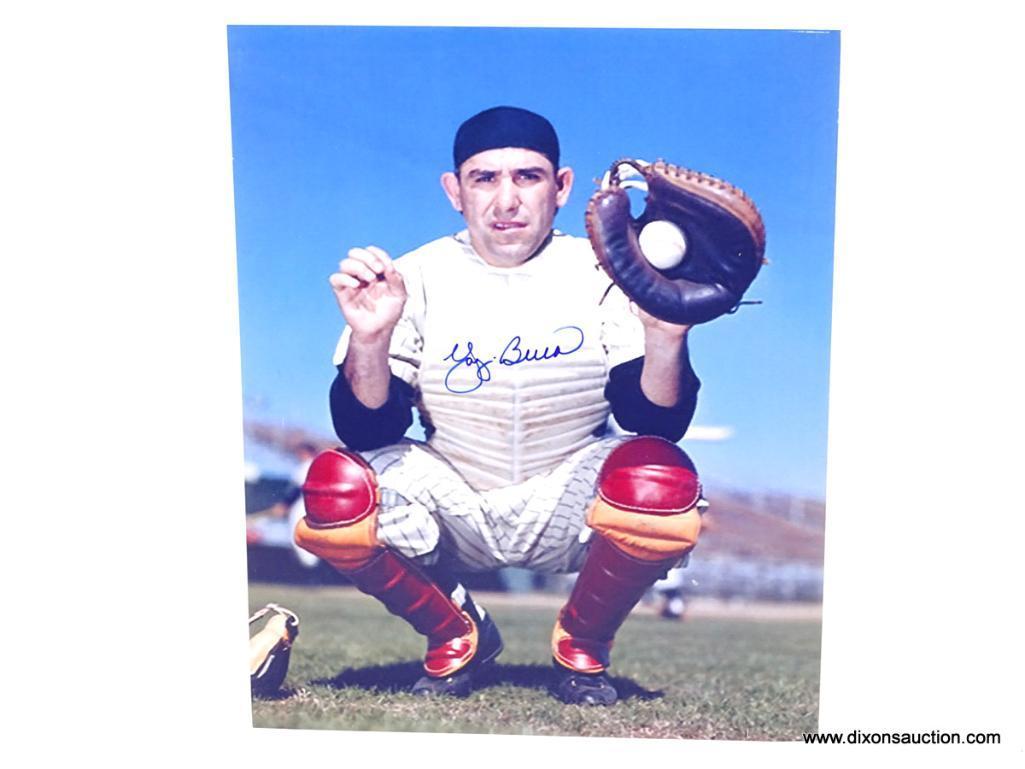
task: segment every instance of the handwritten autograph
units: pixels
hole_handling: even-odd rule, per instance
[[[547,360],[577,352],[584,344],[584,335],[581,328],[574,326],[565,326],[555,329],[554,334],[564,332],[562,341],[553,348],[546,346],[542,349],[523,347],[521,335],[516,335],[511,338],[497,358],[491,357],[485,359],[475,354],[473,342],[468,340],[465,345],[466,351],[460,355],[460,342],[455,343],[451,351],[442,361],[454,361],[445,378],[445,387],[452,393],[465,394],[475,391],[491,379],[490,365],[497,360],[500,365],[513,366],[526,362]],[[455,389],[449,382],[451,375],[462,366],[473,368],[478,381],[467,389]],[[567,342],[575,342],[575,346],[563,348]]]

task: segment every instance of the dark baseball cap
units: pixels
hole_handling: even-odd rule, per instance
[[[526,148],[537,152],[547,157],[556,171],[559,167],[559,142],[554,128],[547,119],[526,109],[508,106],[497,106],[479,113],[463,122],[456,134],[453,149],[454,166],[457,171],[465,160],[478,153],[487,150],[508,147]]]

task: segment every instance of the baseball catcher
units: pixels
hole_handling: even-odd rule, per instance
[[[553,694],[566,703],[610,705],[618,695],[607,674],[614,635],[645,590],[689,554],[699,538],[701,490],[695,465],[678,445],[693,415],[699,386],[686,346],[689,329],[735,307],[760,264],[765,235],[753,206],[738,192],[705,176],[693,181],[666,164],[634,164],[648,181],[649,204],[641,219],[630,219],[619,163],[588,208],[589,239],[570,237],[552,227],[573,186],[573,170],[559,164],[560,147],[554,129],[544,117],[516,107],[495,107],[465,120],[455,135],[452,169],[440,176],[444,193],[467,227],[393,260],[379,247],[352,248],[329,280],[346,324],[336,350],[330,404],[334,427],[344,447],[323,452],[312,462],[304,487],[306,514],[294,531],[297,545],[324,559],[425,637],[424,673],[414,693],[467,695],[504,646],[494,620],[459,583],[459,574],[518,566],[549,573],[580,572],[572,593],[556,619],[551,639]],[[686,258],[664,274],[649,265],[643,249],[645,224],[668,220],[686,239]],[[425,442],[403,438],[416,410],[425,429]],[[610,414],[622,430],[610,430]]]

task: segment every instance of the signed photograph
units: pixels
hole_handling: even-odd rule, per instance
[[[840,36],[836,31],[232,26],[227,29],[242,371],[253,725],[275,728],[794,741],[818,728]]]

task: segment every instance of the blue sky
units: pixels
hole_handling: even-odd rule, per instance
[[[326,280],[349,247],[377,243],[395,256],[462,226],[439,189],[438,176],[451,165],[451,137],[463,118],[499,103],[523,106],[547,116],[559,131],[564,163],[577,170],[576,188],[555,224],[568,233],[584,235],[583,212],[595,179],[617,157],[661,158],[724,178],[743,188],[756,202],[766,222],[768,265],[747,294],[764,302],[695,329],[691,335],[692,361],[703,383],[695,424],[727,426],[734,431],[728,441],[684,443],[709,484],[824,496],[840,36],[834,32],[314,27],[231,27],[228,34],[245,417],[331,433],[326,394],[334,373],[330,358],[343,322]],[[246,456],[272,470],[285,470],[288,462],[249,444]]]

